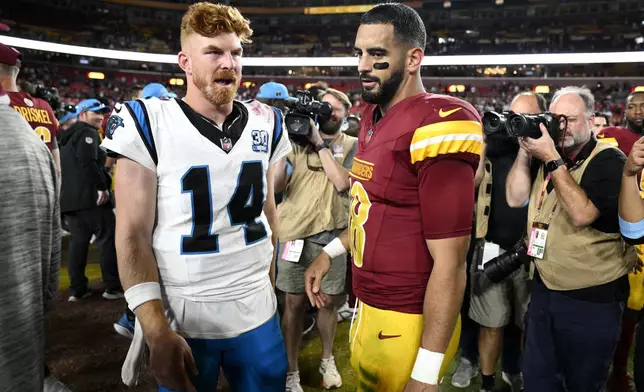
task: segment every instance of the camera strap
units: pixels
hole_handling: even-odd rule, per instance
[[[547,194],[547,188],[551,178],[551,174],[549,173],[544,181],[541,191],[534,220],[530,232],[527,254],[532,257],[539,259],[543,258],[545,253],[549,224],[554,214],[557,205],[557,201],[555,201],[551,211],[546,222],[538,222],[539,217]]]
[[[543,204],[547,195],[547,188],[551,179],[551,174],[549,173],[544,181],[540,194],[539,201],[538,199],[537,209],[534,220],[536,222],[540,215],[543,207]],[[546,224],[549,224],[554,214],[555,210],[557,206],[557,202],[556,200],[548,217]]]

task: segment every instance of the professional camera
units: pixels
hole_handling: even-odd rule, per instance
[[[62,103],[57,89],[53,87],[49,88],[42,85],[38,85],[35,89],[34,97],[42,99],[46,101],[52,108],[55,113],[61,108]]]
[[[291,135],[306,137],[310,131],[310,119],[319,123],[326,121],[330,118],[332,111],[331,105],[326,102],[316,101],[310,92],[302,90],[296,92],[294,97],[285,100],[285,104],[289,108],[289,112],[285,117],[286,128]]]
[[[542,134],[539,125],[543,123],[556,145],[560,140],[561,136],[566,127],[566,117],[547,112],[531,115],[518,114],[511,111],[506,111],[499,113],[491,111],[484,113],[483,120],[484,133],[489,136],[500,132],[510,138],[525,137],[536,139],[540,138]]]
[[[487,262],[484,267],[483,272],[490,281],[494,283],[499,283],[519,268],[526,265],[530,262],[530,258],[527,254],[527,246],[524,240],[520,239],[509,251]]]

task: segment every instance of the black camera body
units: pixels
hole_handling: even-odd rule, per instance
[[[35,89],[34,97],[37,98],[42,99],[50,105],[54,112],[57,112],[61,108],[62,104],[58,91],[54,86],[49,88],[42,85],[37,85]]]
[[[483,123],[484,133],[488,136],[494,135],[499,133],[509,138],[528,137],[535,139],[541,138],[542,133],[539,126],[542,123],[546,128],[553,141],[557,144],[561,141],[561,137],[566,127],[565,121],[565,117],[548,112],[531,115],[518,114],[511,111],[506,111],[499,113],[491,111],[483,113]]]
[[[487,262],[484,267],[483,274],[493,283],[499,283],[502,281],[515,271],[520,268],[528,265],[531,259],[527,253],[527,246],[523,238],[505,253]]]
[[[331,117],[332,109],[330,104],[326,102],[322,102],[315,100],[309,91],[300,90],[295,93],[294,97],[285,100],[285,105],[289,110],[285,117],[286,128],[290,135],[306,137],[310,132],[310,120],[321,122],[327,121]]]

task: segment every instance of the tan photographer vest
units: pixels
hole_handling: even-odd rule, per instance
[[[632,267],[636,257],[632,246],[627,246],[619,233],[605,233],[588,226],[578,229],[558,201],[556,188],[544,197],[543,204],[536,222],[549,224],[546,245],[543,259],[534,259],[541,278],[549,289],[565,291],[585,288],[599,285],[613,281],[627,274]],[[527,229],[530,234],[537,213],[539,200],[545,180],[543,164],[533,185],[530,198]],[[599,152],[613,147],[604,143],[598,143],[590,155],[581,165],[570,170],[570,174],[578,185],[588,165]]]
[[[487,236],[490,212],[491,210],[492,182],[492,162],[487,158],[485,158],[484,165],[483,177],[479,186],[477,199],[475,208],[476,216],[476,231],[475,235],[476,239],[483,239]]]
[[[319,155],[311,150],[293,143],[293,151],[287,156],[293,167],[292,177],[285,191],[284,201],[277,207],[280,219],[280,241],[284,242],[299,239],[303,239],[322,232],[346,228],[349,209],[349,202],[348,191],[338,192],[324,171]],[[357,142],[357,138],[352,137],[340,132],[329,144],[329,148],[338,163],[343,165],[347,155]]]

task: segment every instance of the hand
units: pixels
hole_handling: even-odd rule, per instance
[[[317,145],[323,142],[323,139],[321,138],[318,125],[311,119],[310,120],[310,131],[307,137],[307,138],[312,145]]]
[[[100,191],[99,189],[98,194],[97,205],[99,206],[105,204],[109,199],[109,191]]]
[[[196,392],[196,389],[190,380],[189,375],[196,376],[198,372],[191,350],[185,339],[172,330],[168,329],[168,331],[155,338],[147,342],[150,350],[150,368],[159,385],[171,390],[189,392]]]
[[[641,173],[644,168],[644,136],[635,142],[629,155],[623,170],[623,174],[628,177],[635,176],[640,173]]]
[[[560,159],[560,156],[555,148],[554,142],[543,124],[540,124],[540,129],[543,135],[539,138],[535,139],[528,137],[519,137],[519,143],[522,148],[532,156],[540,160],[545,163],[555,160]]]
[[[412,378],[409,380],[404,389],[403,392],[438,392],[438,386],[436,385],[425,384],[416,380]]]
[[[636,274],[642,272],[644,267],[644,264],[640,258],[638,257],[636,262],[634,266],[633,267],[631,272]],[[643,283],[644,285],[644,281],[643,279]]]
[[[325,301],[325,297],[323,293],[320,289],[320,285],[323,278],[325,277],[329,270],[331,265],[331,258],[326,252],[322,251],[305,272],[305,290],[312,306],[320,308],[324,307]]]

